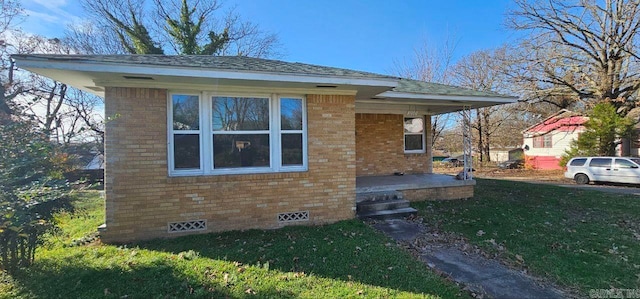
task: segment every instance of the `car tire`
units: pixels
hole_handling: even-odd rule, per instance
[[[589,177],[585,174],[579,173],[574,176],[574,179],[577,184],[582,184],[580,185],[587,184],[588,184],[590,180],[589,181]]]

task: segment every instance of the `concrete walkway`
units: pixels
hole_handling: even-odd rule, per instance
[[[439,246],[420,248],[419,257],[429,266],[448,276],[455,281],[464,285],[470,290],[476,293],[485,294],[492,298],[564,298],[562,292],[550,287],[544,287],[538,284],[535,279],[525,274],[507,267],[494,260],[488,259],[479,255],[469,254],[451,246]],[[374,225],[374,227],[397,241],[409,243],[423,232],[423,227],[419,224],[403,220],[388,220]]]

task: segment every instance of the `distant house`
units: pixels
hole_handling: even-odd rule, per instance
[[[490,160],[494,162],[503,162],[509,160],[518,160],[523,159],[523,149],[519,147],[508,147],[504,148],[490,148]]]
[[[523,146],[526,159],[526,166],[536,169],[561,169],[559,162],[561,157],[565,150],[569,148],[571,141],[575,140],[584,130],[584,124],[589,118],[583,115],[564,109],[523,131]]]

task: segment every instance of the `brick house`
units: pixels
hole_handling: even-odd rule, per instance
[[[548,117],[542,121],[528,128],[523,131],[523,144],[527,167],[545,170],[562,169],[559,164],[561,157],[565,150],[569,148],[572,141],[578,138],[579,134],[584,131],[584,124],[589,118],[583,115],[564,109],[563,109]]]
[[[106,118],[105,169],[106,217],[100,236],[104,242],[123,242],[196,233],[257,228],[276,228],[291,224],[322,224],[353,218],[356,210],[356,193],[379,190],[385,184],[402,191],[409,200],[472,197],[474,183],[432,176],[430,129],[431,115],[461,110],[465,106],[473,108],[512,102],[514,97],[345,69],[244,57],[129,55],[13,55],[19,67],[104,97]],[[392,176],[403,172],[406,176]]]

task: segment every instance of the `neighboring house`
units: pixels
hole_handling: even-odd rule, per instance
[[[548,117],[541,122],[530,127],[523,131],[523,146],[526,159],[526,166],[536,169],[545,169],[549,170],[556,169],[562,169],[559,164],[562,154],[569,148],[572,141],[578,138],[579,134],[584,131],[584,124],[588,119],[588,117],[564,109]]]
[[[13,55],[18,66],[106,98],[105,167],[106,221],[100,232],[103,242],[122,242],[195,233],[261,228],[276,228],[292,224],[324,224],[354,217],[361,178],[384,176],[399,180],[416,173],[427,179],[432,172],[432,153],[430,135],[431,115],[512,102],[514,97],[345,69],[244,57],[133,55]],[[451,179],[439,181],[427,190],[404,184],[404,198],[460,198],[473,196],[474,183]],[[395,173],[406,173],[406,176],[391,176]],[[377,188],[374,182],[368,190]]]
[[[506,148],[490,148],[490,158],[492,162],[502,162],[510,160],[521,160],[524,158],[523,149],[518,147],[510,147]]]

